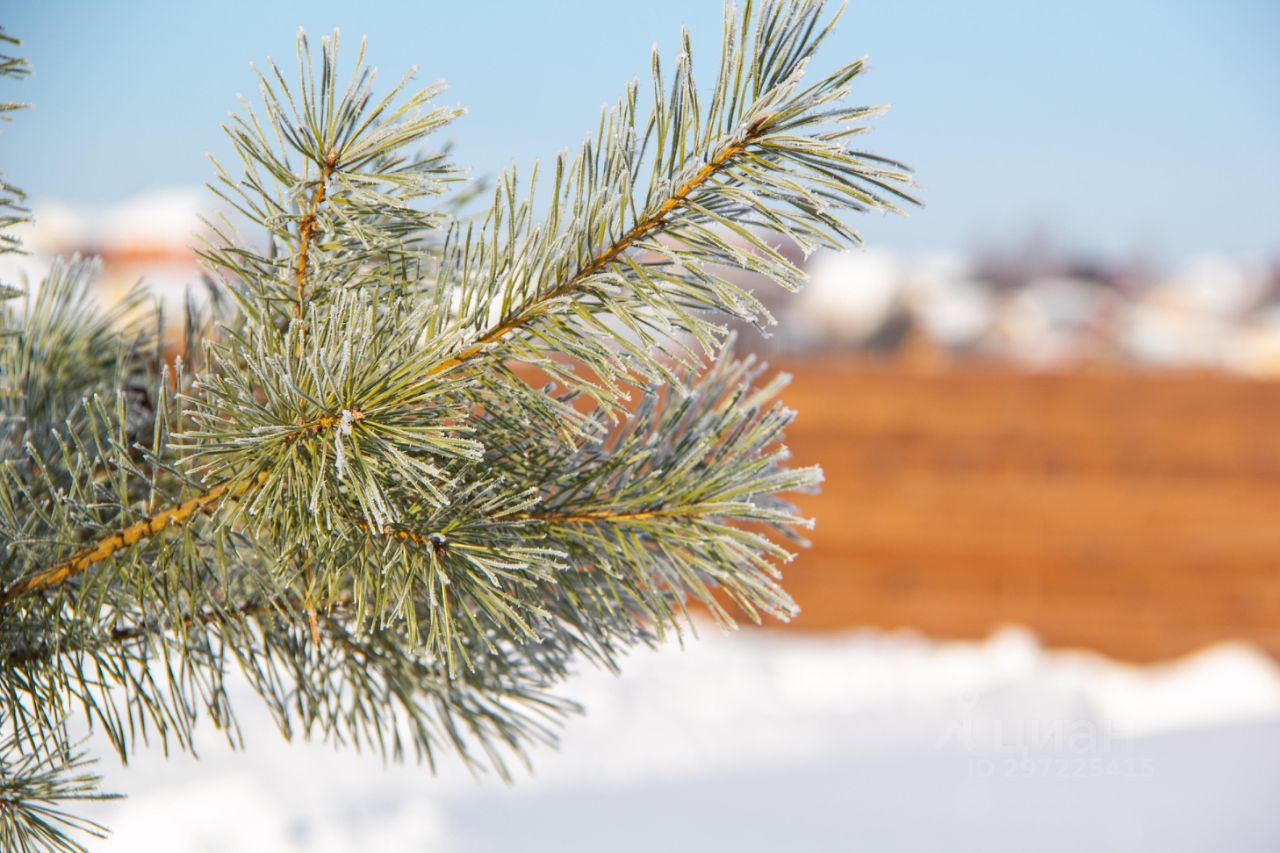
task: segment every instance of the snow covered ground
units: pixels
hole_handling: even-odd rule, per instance
[[[1080,652],[1046,652],[1027,633],[1007,628],[978,643],[932,642],[907,633],[860,632],[818,636],[786,631],[724,635],[709,626],[682,651],[675,646],[632,655],[621,679],[589,671],[570,685],[589,713],[569,723],[560,750],[535,754],[536,774],[509,787],[448,766],[440,776],[312,744],[285,744],[249,696],[238,705],[250,747],[234,754],[207,728],[201,760],[144,753],[126,770],[105,759],[106,788],[128,794],[128,799],[94,805],[92,814],[115,830],[110,840],[92,846],[107,851],[584,851],[1072,851],[1272,851],[1280,849],[1280,670],[1271,659],[1245,646],[1223,645],[1167,665],[1133,668]]]

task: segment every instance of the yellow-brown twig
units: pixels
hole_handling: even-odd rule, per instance
[[[631,512],[614,512],[601,510],[576,513],[559,514],[555,513],[520,513],[517,518],[542,521],[549,523],[587,523],[599,521],[644,521],[674,515],[671,510],[658,510]]]
[[[283,440],[286,448],[303,436],[309,434],[317,434],[341,425],[344,420],[344,414],[322,416],[311,421],[300,424]],[[358,423],[364,420],[366,416],[363,410],[354,406],[347,411],[351,423]]]
[[[199,511],[213,508],[225,500],[238,499],[267,480],[270,472],[265,469],[244,480],[222,482],[181,503],[158,512],[102,538],[58,563],[20,580],[0,594],[0,608],[4,608],[18,599],[59,584],[81,573],[91,566],[140,541],[154,536],[169,527],[182,524]],[[343,420],[341,415],[323,417],[301,425],[284,439],[287,448],[303,435],[321,432],[339,425]],[[350,412],[352,421],[359,422],[365,418],[364,412],[354,407]]]
[[[337,161],[337,152],[330,148],[308,211],[299,222],[299,250],[295,272],[295,300],[293,308],[295,318],[302,320],[305,308],[305,280],[310,246],[315,228],[320,207],[326,199],[327,184],[335,169]]]
[[[567,279],[511,318],[485,332],[467,349],[433,366],[426,376],[434,376],[447,371],[469,360],[484,350],[487,345],[504,337],[546,311],[548,306],[556,299],[572,291],[585,279],[600,272],[638,242],[662,226],[669,215],[682,206],[690,194],[716,173],[730,160],[743,152],[749,144],[750,134],[748,139],[728,146],[715,157],[704,164],[699,170],[672,193],[654,213],[637,223],[620,238]],[[757,124],[753,124],[752,133],[758,130]]]
[[[45,569],[20,580],[0,594],[0,607],[4,607],[21,598],[59,584],[84,571],[90,566],[141,540],[151,537],[171,526],[181,525],[199,511],[212,508],[225,500],[237,499],[266,479],[268,473],[264,470],[254,477],[236,482],[221,483],[182,503],[159,512],[96,541],[92,545]]]
[[[313,235],[320,207],[325,202],[327,185],[336,164],[337,152],[330,148],[308,211],[299,222],[299,251],[295,274],[295,289],[294,316],[301,322],[305,308],[305,281],[310,243]],[[312,640],[317,646],[320,642],[320,630],[313,600],[313,573],[309,558],[304,555],[305,595],[305,604]],[[318,422],[315,431],[320,431],[335,425],[341,421],[340,416],[329,423]],[[301,357],[303,328],[299,333],[296,354]]]

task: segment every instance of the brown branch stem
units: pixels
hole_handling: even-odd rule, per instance
[[[673,516],[677,514],[673,509],[659,509],[658,510],[627,512],[617,512],[605,510],[561,514],[557,513],[522,513],[518,517],[524,519],[543,521],[549,523],[589,523],[599,521],[641,521]]]
[[[522,521],[539,521],[547,523],[576,524],[604,521],[625,522],[642,521],[674,516],[680,514],[674,507],[647,511],[617,512],[605,510],[574,513],[539,513],[529,512],[514,514],[509,518]],[[379,535],[402,540],[421,546],[441,549],[448,546],[443,537],[433,539],[433,534],[426,534],[403,527],[388,525],[378,527],[358,519],[353,521],[357,528],[371,535]]]
[[[546,312],[553,301],[575,290],[584,280],[600,272],[640,241],[662,227],[670,215],[682,206],[690,195],[747,148],[752,140],[752,134],[746,138],[727,146],[681,185],[651,214],[636,223],[624,234],[567,279],[540,297],[523,310],[486,331],[471,345],[457,354],[434,365],[426,376],[431,377],[447,371],[471,359],[484,350],[487,345],[501,339]],[[759,130],[758,123],[751,127],[753,133]]]
[[[223,482],[181,503],[163,510],[99,539],[94,543],[59,562],[20,580],[0,594],[0,609],[21,598],[55,586],[83,572],[90,566],[144,539],[154,536],[171,526],[179,526],[198,512],[215,506],[224,500],[239,498],[266,479],[267,472],[263,471],[254,477],[239,481]]]
[[[226,500],[239,499],[266,481],[270,473],[267,468],[246,479],[224,481],[183,502],[162,510],[99,539],[68,557],[18,581],[0,594],[0,610],[17,600],[60,584],[86,570],[93,565],[144,539],[150,538],[173,526],[179,526],[201,510],[212,510]],[[300,425],[284,439],[284,448],[289,447],[301,437],[331,429],[342,423],[342,415],[324,416]],[[365,418],[364,412],[354,407],[350,410],[352,422],[359,422]]]
[[[294,316],[301,321],[303,316],[306,302],[305,295],[305,282],[309,251],[315,229],[320,207],[326,199],[327,185],[335,170],[337,159],[336,151],[331,149],[328,153],[314,194],[307,212],[299,221],[299,250],[295,272],[295,300],[293,308]]]
[[[337,152],[331,148],[327,155],[309,211],[301,220],[299,226],[300,247],[296,271],[296,295],[293,314],[301,322],[305,307],[305,280],[309,248],[320,208],[326,197],[327,184],[333,172],[337,158]],[[313,643],[320,645],[320,631],[313,599],[314,578],[310,558],[304,555],[304,572],[306,581],[305,602]],[[299,331],[296,355],[300,358],[302,354],[302,339],[306,329],[304,325]],[[325,429],[335,424],[327,424],[318,428]]]

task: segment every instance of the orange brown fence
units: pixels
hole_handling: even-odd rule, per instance
[[[786,586],[803,609],[793,628],[818,630],[860,626],[911,627],[939,637],[980,637],[1002,622],[1029,625],[1051,646],[1083,646],[1128,659],[1147,660],[1176,655],[1220,639],[1247,639],[1280,656],[1280,383],[1214,375],[1084,370],[1050,375],[992,366],[951,366],[930,370],[832,357],[773,364],[795,376],[783,399],[801,413],[788,435],[796,464],[821,463],[827,475],[822,494],[799,498],[803,510],[817,519],[811,547],[786,569]]]

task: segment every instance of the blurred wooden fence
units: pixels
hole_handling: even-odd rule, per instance
[[[958,367],[918,370],[899,365],[832,358],[773,363],[795,376],[783,399],[801,413],[788,435],[796,464],[821,463],[827,476],[822,495],[800,497],[803,510],[817,519],[811,547],[786,569],[786,585],[803,609],[795,628],[828,629],[857,626],[912,627],[939,637],[979,637],[1003,622],[1029,625],[1050,645],[1086,647],[1140,661],[1175,655],[1220,639],[1246,639],[1280,656],[1280,383],[1198,374],[1119,372],[1029,373],[1012,368]]]

